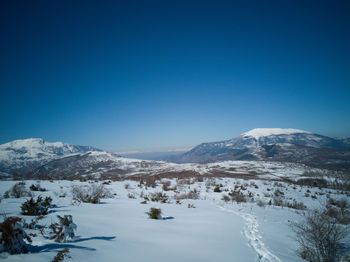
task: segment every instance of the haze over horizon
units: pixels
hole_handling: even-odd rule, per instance
[[[152,151],[191,147],[200,143],[230,139],[254,128],[261,127],[295,128],[333,137],[350,137],[350,66],[350,36],[349,1],[211,1],[135,1],[131,3],[116,1],[89,2],[35,1],[7,1],[2,5],[0,29],[3,40],[0,44],[1,63],[0,144],[19,139],[39,137],[51,142],[60,141],[78,145],[89,145],[109,151]]]

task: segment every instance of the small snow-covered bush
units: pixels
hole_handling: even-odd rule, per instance
[[[46,189],[41,187],[41,185],[39,183],[35,184],[37,185],[33,184],[28,188],[32,191],[39,191],[43,192],[47,190]]]
[[[60,262],[64,260],[66,258],[73,258],[68,254],[70,251],[70,249],[69,248],[65,248],[62,250],[58,251],[57,255],[55,256],[51,262]]]
[[[26,233],[19,222],[22,220],[18,217],[7,217],[0,225],[0,252],[9,252],[10,254],[14,254],[27,253],[28,251],[27,245],[24,240],[26,240],[31,243],[32,241],[30,237]]]
[[[71,215],[65,215],[62,217],[58,215],[57,215],[59,222],[54,223],[50,225],[50,227],[52,235],[49,239],[55,239],[56,242],[67,242],[68,238],[73,239],[75,235],[74,230],[76,230],[77,226],[74,222],[73,224],[73,219]]]
[[[226,201],[224,202],[229,202],[230,201],[230,197],[227,195],[223,195],[222,200]]]
[[[16,198],[24,197],[29,196],[29,194],[25,187],[25,182],[18,182],[9,190],[5,192],[4,197],[6,198],[8,198],[10,196]],[[6,197],[5,196],[6,194]]]
[[[166,203],[168,200],[168,196],[164,193],[161,192],[158,192],[150,194],[150,197],[151,201],[155,202],[159,202]]]
[[[157,186],[156,179],[156,178],[152,176],[149,176],[145,178],[145,185],[146,187],[150,187],[155,188]]]
[[[220,186],[218,185],[216,185],[213,191],[219,193],[221,192]]]
[[[88,187],[80,186],[73,186],[72,189],[73,200],[80,202],[98,204],[100,201],[100,199],[108,197],[112,194],[111,193],[103,184],[96,185],[98,184],[93,184]]]
[[[177,200],[192,199],[197,200],[195,199],[199,199],[199,192],[195,189],[192,190],[187,193],[184,193],[175,195],[174,199],[175,198]]]
[[[51,205],[52,199],[51,197],[47,197],[44,199],[40,196],[38,196],[36,201],[32,198],[31,198],[26,201],[21,205],[22,215],[34,216],[45,215],[48,213],[48,209],[49,209]]]
[[[135,195],[131,193],[128,193],[128,196],[127,194],[128,198],[132,199],[136,199]]]
[[[194,204],[191,204],[189,202],[187,207],[190,208],[195,208]]]
[[[146,212],[147,215],[148,213],[149,218],[154,219],[161,219],[161,209],[159,208],[160,209],[154,208],[150,208],[149,212]]]
[[[171,182],[169,181],[166,181],[162,182],[162,188],[164,191],[168,191],[171,190],[170,185],[171,187]]]
[[[5,199],[9,198],[10,196],[10,191],[8,190],[4,192],[3,197]]]
[[[236,202],[238,203],[247,202],[247,198],[246,197],[242,192],[238,191],[230,191],[232,192],[228,193],[231,197],[231,200]]]
[[[257,205],[260,207],[265,207],[266,203],[264,201],[260,200],[258,200]]]

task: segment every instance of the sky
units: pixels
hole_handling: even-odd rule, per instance
[[[311,1],[305,0],[249,1],[179,1],[70,1],[66,0],[38,1],[2,1],[0,13],[0,143],[32,137],[39,137],[49,141],[61,141],[74,144],[95,146],[109,151],[160,150],[195,146],[200,143],[233,138],[253,128],[265,127],[295,128],[335,137],[350,137],[350,1]]]

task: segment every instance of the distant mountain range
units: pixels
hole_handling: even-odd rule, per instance
[[[217,142],[203,143],[195,147],[191,150],[183,154],[169,157],[167,161],[182,163],[192,162],[197,163],[207,163],[228,160],[262,160],[271,161],[294,162],[307,164],[312,166],[350,170],[350,139],[337,139],[312,133],[307,131],[296,129],[266,128],[256,128],[232,139]]]
[[[243,134],[233,139],[209,143],[203,143],[184,153],[168,155],[166,162],[183,163],[199,163],[203,164],[231,160],[265,161],[290,162],[316,167],[350,171],[350,139],[336,139],[297,129],[257,128]],[[178,165],[159,161],[128,159],[117,154],[105,152],[99,149],[88,146],[78,146],[60,142],[47,142],[39,138],[22,139],[0,145],[0,177],[8,177],[12,174],[56,177],[63,177],[89,175],[99,175],[107,177],[114,175],[122,176],[136,174],[148,174],[178,169],[193,170],[194,165]]]
[[[11,142],[0,145],[0,171],[5,173],[10,172],[14,170],[21,171],[30,170],[38,165],[42,165],[50,161],[64,156],[68,156],[74,154],[85,153],[89,151],[102,151],[102,150],[89,146],[80,146],[59,142],[47,142],[40,138],[29,138],[31,139],[15,140]]]

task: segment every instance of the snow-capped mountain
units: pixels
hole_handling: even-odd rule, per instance
[[[30,168],[39,164],[43,164],[48,162],[48,161],[72,154],[83,153],[90,151],[102,151],[96,148],[88,146],[82,146],[72,145],[67,143],[57,142],[47,142],[40,138],[28,138],[30,139],[17,140],[7,143],[0,145],[0,171],[7,172],[18,169],[23,169]]]
[[[350,144],[342,140],[316,134],[307,131],[296,129],[266,128],[257,128],[244,133],[233,139],[216,142],[207,143],[203,143],[195,147],[190,151],[178,156],[167,160],[181,163],[190,162],[204,163],[221,161],[226,160],[268,160],[287,161],[307,163],[311,162],[322,163],[336,162],[340,166],[346,165],[350,167]]]

